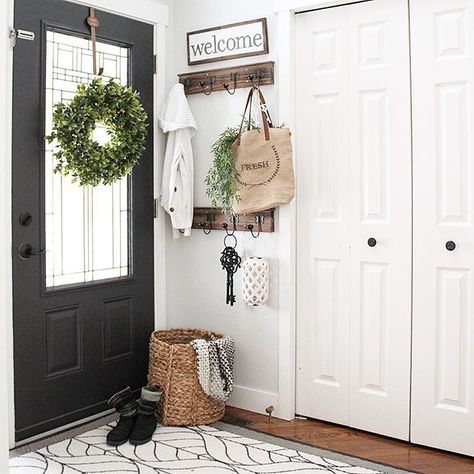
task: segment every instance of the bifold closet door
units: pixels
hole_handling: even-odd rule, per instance
[[[411,279],[411,165],[408,19],[407,1],[375,0],[370,2],[317,11],[297,16],[296,34],[297,68],[297,171],[298,257],[297,412],[302,415],[348,425],[362,429],[404,439],[409,437]]]
[[[418,443],[474,456],[474,274],[474,28],[474,0],[411,0],[413,85],[414,177],[414,276],[412,441]]]

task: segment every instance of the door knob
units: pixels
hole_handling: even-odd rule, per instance
[[[30,258],[32,256],[38,256],[43,255],[46,251],[46,249],[35,251],[32,246],[28,243],[22,243],[18,248],[18,253],[20,257],[21,258],[25,260]]]
[[[368,243],[367,241],[369,247],[375,247],[377,244],[377,240],[374,238],[372,237],[368,239]]]
[[[447,241],[445,246],[448,251],[452,251],[455,250],[456,246],[455,242],[451,241]]]
[[[26,211],[23,211],[19,216],[19,222],[21,226],[25,226],[25,227],[30,225],[32,221],[32,216],[30,212]]]

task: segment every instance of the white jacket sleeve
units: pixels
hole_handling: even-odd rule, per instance
[[[191,146],[178,140],[171,166],[169,184],[169,209],[172,222],[173,228],[184,231],[185,236],[190,236],[193,216],[193,165],[192,156],[189,156]]]

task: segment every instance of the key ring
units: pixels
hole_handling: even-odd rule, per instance
[[[226,239],[229,239],[227,238],[232,237],[234,239],[235,243],[233,247],[235,249],[237,245],[237,240],[236,236],[232,233],[233,234],[227,234],[224,238],[224,247],[228,247],[230,246],[226,244]]]

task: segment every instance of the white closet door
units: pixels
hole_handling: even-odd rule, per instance
[[[350,274],[350,184],[349,81],[347,8],[342,7],[297,16],[296,32],[297,70],[297,212],[298,216],[297,233],[297,302],[298,306],[297,337],[297,413],[342,424],[349,424],[349,406],[348,402],[349,384]]]
[[[358,428],[408,440],[409,430],[411,335],[411,132],[408,8],[407,2],[402,0],[384,0],[355,5],[349,9],[350,79],[351,108],[350,112],[351,158],[351,357],[350,424]]]
[[[297,81],[298,268],[297,411],[303,415],[351,425],[355,427],[396,437],[407,439],[409,424],[411,269],[411,180],[408,15],[406,3],[392,0],[375,0],[367,3],[319,11],[298,16],[296,48],[298,52]],[[369,238],[377,240],[374,247],[369,246]]]
[[[474,128],[474,2],[470,0],[412,0],[412,26],[414,147],[414,273],[412,441],[474,456],[474,310],[472,300],[474,293]],[[456,248],[450,252],[446,247],[446,242],[455,242]]]

